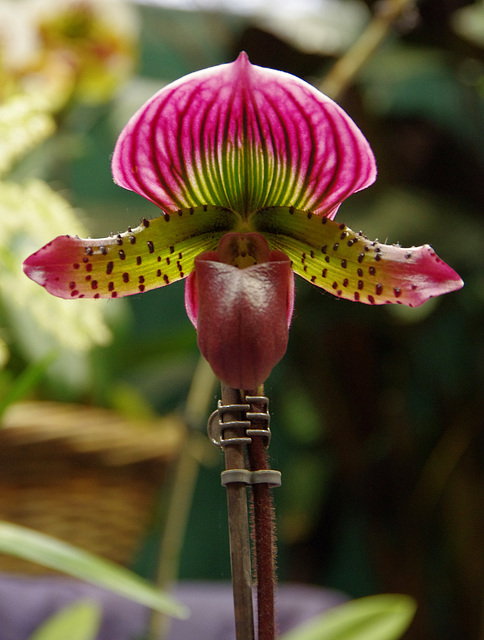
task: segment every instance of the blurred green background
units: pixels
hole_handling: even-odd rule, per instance
[[[412,594],[420,604],[417,618],[405,637],[411,640],[476,640],[484,638],[484,343],[483,339],[484,275],[484,5],[463,0],[424,0],[408,9],[338,101],[363,130],[374,150],[380,171],[376,185],[343,203],[337,218],[375,238],[408,246],[428,243],[465,279],[464,289],[412,309],[371,307],[341,301],[298,280],[295,311],[287,354],[265,386],[271,401],[273,467],[282,471],[284,484],[276,493],[280,579],[337,588],[354,597],[387,591]],[[55,139],[41,148],[47,164],[25,162],[12,172],[16,180],[39,174],[74,204],[91,236],[105,236],[158,214],[153,204],[112,184],[109,159],[118,133],[136,107],[165,83],[197,69],[232,60],[244,49],[253,63],[288,71],[317,84],[363,29],[377,6],[371,1],[321,0],[301,7],[285,21],[279,5],[268,2],[263,12],[235,11],[136,6],[141,18],[140,48],[137,72],[108,103],[74,107],[62,122]],[[160,414],[182,410],[198,358],[196,335],[184,311],[182,282],[125,300],[111,322],[114,341],[89,353],[88,374],[81,385],[62,383],[53,375],[39,387],[36,396]],[[218,481],[222,463],[217,455],[201,467],[181,558],[181,579],[230,579],[224,491]],[[28,352],[11,330],[9,376],[18,375],[29,361]],[[158,529],[153,525],[135,565],[151,577]],[[9,330],[8,301],[3,300],[0,317],[5,336]]]

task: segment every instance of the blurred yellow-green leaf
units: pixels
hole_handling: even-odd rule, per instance
[[[28,640],[67,640],[95,640],[99,629],[101,618],[101,611],[99,605],[93,602],[82,600],[64,608],[49,618],[30,636]]]
[[[187,609],[167,594],[162,592],[132,572],[122,567],[90,553],[46,535],[24,527],[5,522],[0,522],[0,551],[44,566],[107,589],[122,596],[156,610],[175,617],[184,618],[188,615]]]
[[[304,625],[284,635],[280,640],[397,640],[408,627],[415,613],[416,605],[413,599],[404,595],[389,594],[368,597],[355,600],[344,604],[314,618]]]

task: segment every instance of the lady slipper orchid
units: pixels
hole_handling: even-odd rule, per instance
[[[162,215],[124,233],[97,240],[60,236],[28,258],[23,265],[27,275],[54,295],[66,298],[116,298],[160,287],[187,276],[185,302],[188,315],[197,330],[199,347],[218,377],[233,388],[254,389],[263,382],[286,349],[294,301],[293,272],[338,297],[373,305],[395,303],[416,307],[432,297],[461,288],[464,282],[428,245],[408,249],[373,242],[333,220],[342,200],[374,182],[377,168],[370,146],[356,125],[338,105],[304,81],[285,73],[251,65],[244,52],[235,62],[193,73],[163,88],[138,110],[121,133],[115,148],[112,164],[114,182],[145,197],[161,208]]]

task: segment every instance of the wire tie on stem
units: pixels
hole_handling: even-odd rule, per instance
[[[221,482],[223,486],[232,483],[242,483],[247,485],[264,484],[268,484],[275,487],[281,485],[281,472],[274,470],[263,470],[251,471],[244,469],[229,469],[231,470],[226,470],[221,473]]]

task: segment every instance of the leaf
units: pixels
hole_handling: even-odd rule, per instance
[[[0,551],[62,572],[71,576],[99,586],[153,609],[178,618],[185,618],[189,615],[186,607],[130,571],[109,561],[49,536],[21,526],[5,522],[0,522]]]
[[[417,603],[407,595],[386,594],[358,599],[339,606],[314,618],[305,624],[283,635],[280,640],[395,640],[400,637],[409,625],[415,613]]]
[[[6,409],[12,404],[20,400],[32,390],[40,383],[46,374],[48,368],[56,358],[56,352],[49,352],[46,356],[35,362],[28,365],[22,372],[13,382],[4,396],[0,398],[0,428],[2,417]]]
[[[101,618],[101,609],[96,603],[85,600],[81,600],[70,605],[57,612],[49,618],[30,636],[28,640],[67,640],[95,640],[100,626]]]

